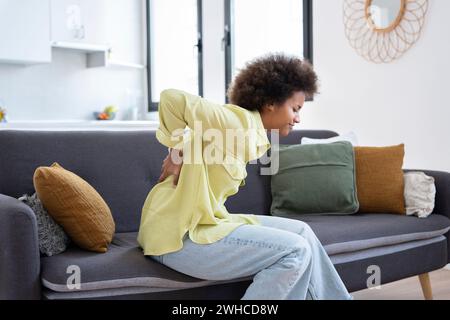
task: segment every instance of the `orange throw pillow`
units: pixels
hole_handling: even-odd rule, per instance
[[[84,249],[96,252],[106,252],[115,232],[115,224],[110,209],[98,192],[87,182],[75,174],[63,168],[57,163],[53,163],[51,167],[40,167],[36,169],[33,179],[34,184],[38,197],[48,212],[57,223],[62,226],[65,231],[74,242],[80,247]]]
[[[387,213],[406,214],[404,195],[403,161],[404,155],[404,143],[397,146],[381,147],[355,147],[355,165],[358,201],[360,205],[359,212],[374,213]]]

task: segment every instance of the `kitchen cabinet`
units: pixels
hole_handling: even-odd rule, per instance
[[[50,22],[50,0],[0,0],[0,63],[9,63],[28,64],[47,63],[51,62]]]
[[[128,61],[128,57],[121,54],[115,54],[123,43],[131,47],[135,45],[136,39],[129,40],[128,34],[135,30],[124,29],[117,23],[123,16],[123,3],[112,5],[108,0],[0,0],[0,63],[28,64],[45,63],[52,63],[52,48],[81,52],[87,55],[86,67],[119,67],[145,69],[144,65]],[[134,7],[128,4],[124,7],[129,11],[128,15],[132,17]],[[115,51],[111,45],[113,41],[117,43]]]

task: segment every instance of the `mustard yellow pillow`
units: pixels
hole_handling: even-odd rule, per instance
[[[355,166],[357,190],[357,195],[360,206],[359,212],[374,213],[387,213],[406,214],[404,195],[404,181],[402,168],[404,155],[404,143],[396,146],[382,147],[355,147]]]
[[[75,174],[63,168],[57,163],[53,163],[50,167],[40,167],[36,169],[33,179],[35,189],[40,200],[48,212],[57,223],[59,223],[75,244],[84,249],[96,252],[106,252],[114,234],[115,230],[115,224],[110,209],[98,192],[87,182]]]

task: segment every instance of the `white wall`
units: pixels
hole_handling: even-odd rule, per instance
[[[313,102],[306,104],[301,116],[300,128],[330,129],[343,133],[351,130],[356,132],[361,145],[380,146],[405,143],[405,168],[430,169],[450,171],[450,104],[448,100],[450,67],[450,43],[448,17],[450,10],[450,0],[431,0],[422,35],[418,41],[402,58],[389,64],[376,64],[368,62],[358,55],[350,46],[345,36],[342,15],[342,1],[314,0],[314,58],[315,68],[320,78],[320,93]]]
[[[127,94],[127,88],[136,94],[145,94],[146,87],[145,83],[146,77],[145,69],[139,69],[118,67],[98,68],[86,68],[86,55],[73,51],[58,49],[53,49],[52,63],[48,64],[25,66],[6,64],[0,64],[0,98],[5,103],[10,121],[43,120],[93,120],[92,111],[102,111],[105,106],[111,104],[119,106],[118,119],[124,119],[128,117],[129,100]],[[114,59],[140,64],[145,64],[145,48],[143,23],[144,13],[144,0],[114,0],[109,2],[104,12],[109,34],[108,38],[113,50]]]

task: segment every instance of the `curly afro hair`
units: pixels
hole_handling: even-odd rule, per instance
[[[238,74],[230,86],[227,93],[230,103],[234,104],[249,110],[261,110],[264,105],[280,104],[292,96],[295,91],[302,91],[309,98],[313,97],[317,90],[317,77],[312,67],[307,61],[303,61],[295,56],[288,56],[284,54],[270,54],[255,59],[247,63],[245,67]]]

